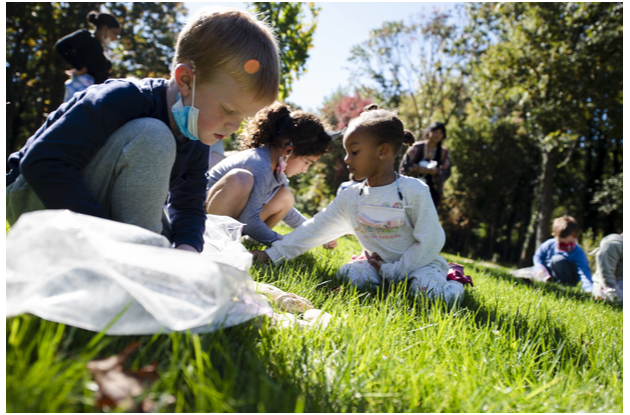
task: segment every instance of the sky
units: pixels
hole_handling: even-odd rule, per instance
[[[332,95],[339,87],[349,85],[350,72],[348,68],[352,65],[348,60],[352,46],[359,44],[368,39],[370,30],[380,28],[383,22],[401,20],[407,21],[411,16],[429,15],[436,9],[443,11],[453,10],[456,3],[438,2],[315,2],[321,8],[313,41],[313,47],[309,52],[310,56],[306,64],[306,73],[293,83],[293,90],[287,100],[301,106],[304,110],[315,112],[321,107],[325,98]],[[213,5],[231,6],[246,12],[247,8],[244,2],[183,2],[189,11],[189,17],[202,6]]]

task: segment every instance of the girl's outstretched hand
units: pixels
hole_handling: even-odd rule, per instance
[[[337,241],[336,239],[334,240],[329,242],[322,245],[323,247],[323,248],[331,250],[335,248],[337,245]]]
[[[268,254],[264,251],[256,250],[251,251],[251,252],[254,258],[254,262],[261,263],[266,263],[270,261]]]
[[[374,252],[371,257],[370,254],[366,251],[364,251],[364,255],[365,255],[370,265],[372,265],[376,270],[378,272],[380,271],[381,265],[385,263],[382,259],[379,254],[375,252]]]

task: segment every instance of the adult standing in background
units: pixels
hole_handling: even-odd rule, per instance
[[[445,125],[440,122],[433,122],[426,128],[424,136],[424,140],[413,145],[406,153],[401,161],[399,169],[399,174],[419,178],[424,181],[429,186],[434,205],[437,207],[441,201],[443,194],[443,186],[445,181],[451,174],[451,168],[450,155],[449,150],[442,146],[442,142],[446,137],[446,132]]]
[[[66,88],[64,102],[70,100],[75,93],[83,90],[93,84],[101,84],[109,78],[109,74],[112,64],[104,54],[103,46],[119,38],[120,30],[120,22],[110,13],[91,11],[87,16],[88,22],[96,27],[92,32],[86,29],[80,29],[60,39],[55,45],[57,50],[66,61],[72,65],[73,69],[65,71],[72,78],[65,82]]]

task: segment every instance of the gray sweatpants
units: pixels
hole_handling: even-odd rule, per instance
[[[433,264],[428,265],[408,273],[409,291],[415,295],[422,294],[430,298],[442,297],[447,304],[461,303],[465,293],[464,286],[459,282],[452,280],[447,280],[445,272]],[[346,280],[360,288],[369,287],[376,288],[382,284],[383,280],[374,267],[365,259],[350,262],[341,266],[338,271],[337,276]]]
[[[133,224],[157,233],[165,233],[167,237],[169,232],[163,232],[163,224],[169,223],[163,219],[163,207],[168,194],[171,169],[174,163],[176,154],[176,142],[168,126],[159,120],[151,118],[141,118],[130,121],[115,131],[82,171],[85,185],[110,219],[124,223]],[[22,213],[46,209],[43,204],[21,174],[16,181],[7,187],[6,192],[7,221],[12,225]]]

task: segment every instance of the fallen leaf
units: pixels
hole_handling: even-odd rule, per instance
[[[146,366],[135,371],[123,371],[123,365],[128,356],[140,346],[139,342],[134,342],[117,355],[102,359],[98,359],[88,362],[86,366],[91,373],[98,388],[95,399],[97,408],[115,408],[127,411],[128,410],[147,412],[155,411],[156,405],[149,397],[145,397],[140,404],[136,404],[135,398],[141,395],[158,377],[156,363]],[[166,404],[174,402],[171,396],[161,400]]]

